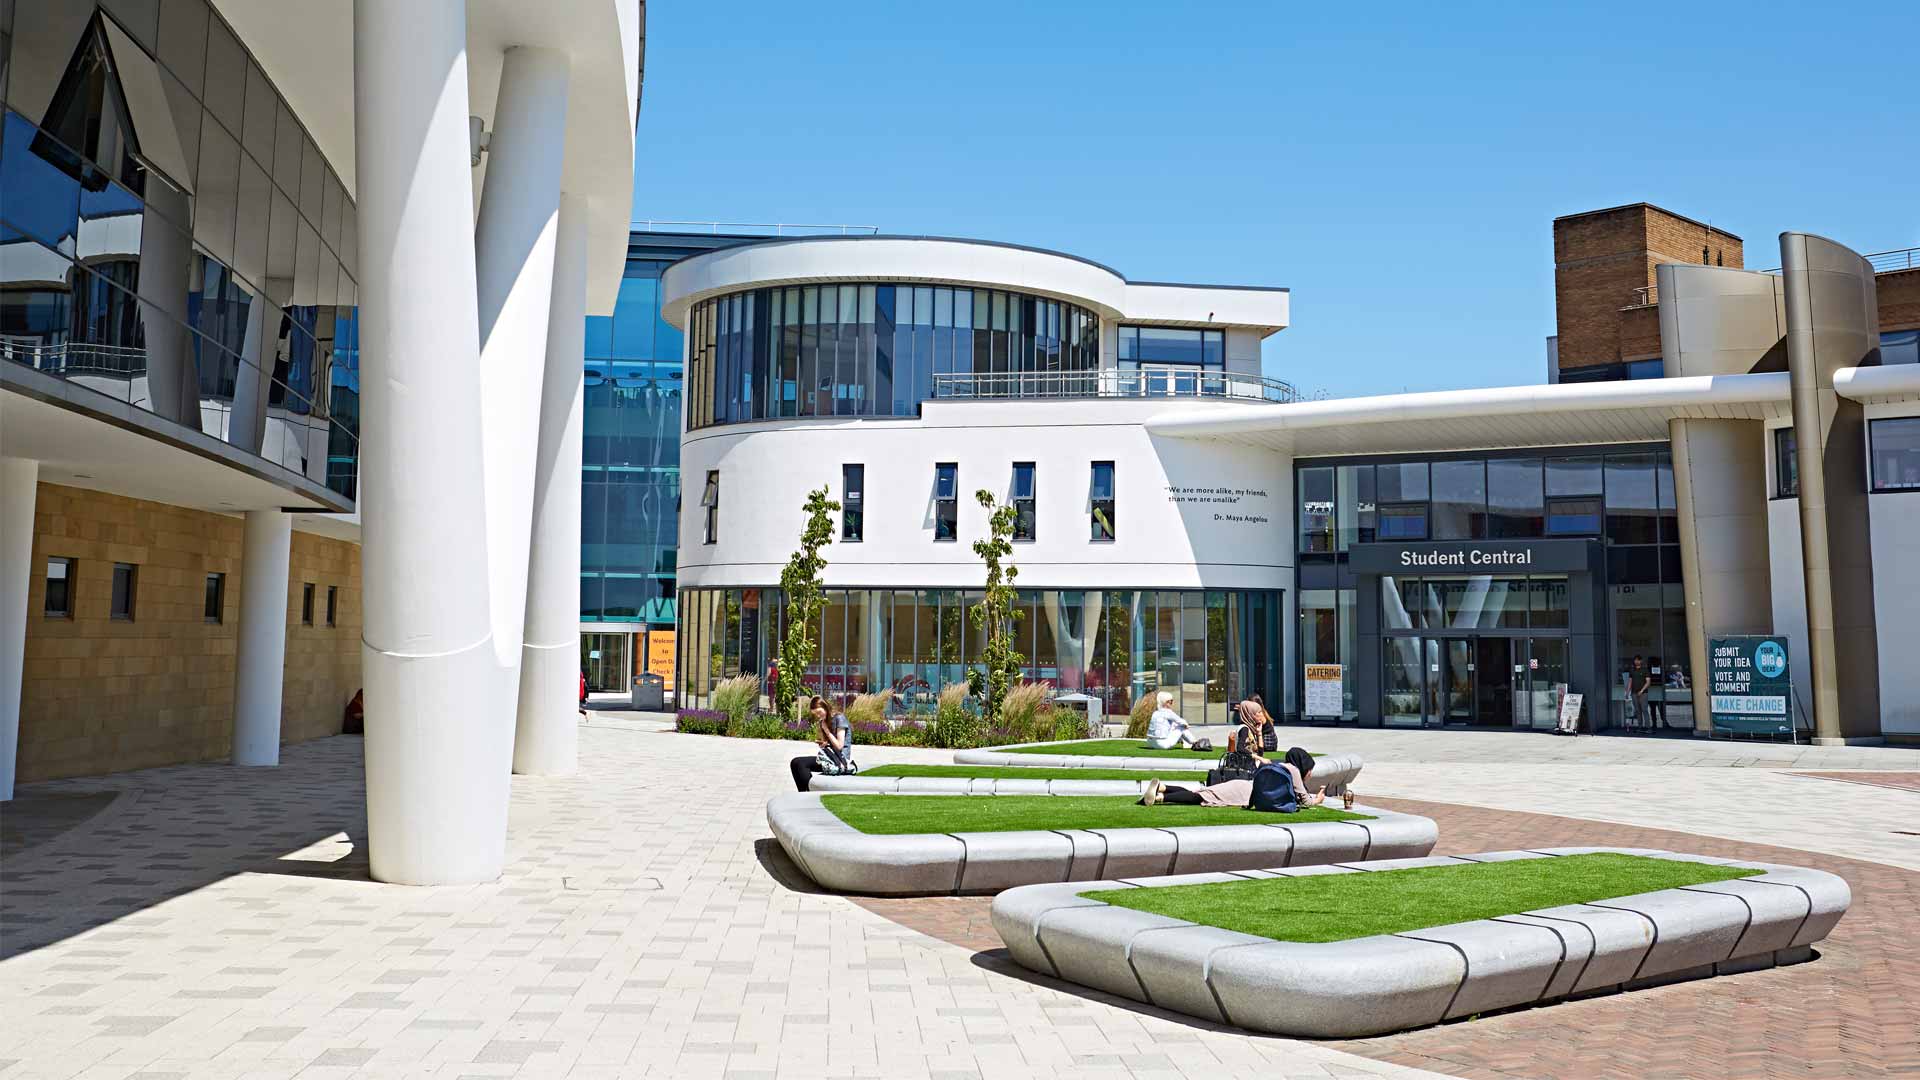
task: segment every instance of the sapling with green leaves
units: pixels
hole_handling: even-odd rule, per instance
[[[815,649],[814,631],[825,603],[823,573],[826,563],[820,549],[834,541],[834,515],[842,508],[839,502],[829,499],[827,486],[809,492],[803,507],[806,519],[799,546],[780,575],[786,610],[786,624],[777,660],[779,674],[775,687],[775,709],[781,716],[796,716],[805,672],[811,667]]]
[[[1015,583],[1019,568],[1010,564],[1017,512],[1011,504],[1001,506],[991,492],[982,488],[975,493],[978,503],[988,512],[989,536],[972,544],[973,551],[984,561],[986,578],[983,600],[972,608],[988,630],[980,668],[969,670],[968,677],[975,693],[981,698],[983,719],[988,729],[998,725],[1006,696],[1020,676],[1025,658],[1014,646],[1014,633],[1023,614],[1018,605]]]

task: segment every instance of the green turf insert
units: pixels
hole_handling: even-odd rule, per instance
[[[1199,752],[1186,748],[1159,749],[1150,747],[1140,740],[1122,738],[1117,739],[1089,740],[1032,745],[990,748],[1002,752],[1024,754],[1044,754],[1074,756],[1168,758],[1199,762],[1216,759],[1227,751],[1222,739],[1212,751]]]
[[[896,764],[861,770],[861,776],[890,777],[949,777],[986,779],[1091,780],[1143,781],[1155,777],[1163,780],[1204,782],[1206,772],[1171,769],[1165,772],[1136,769],[1060,768],[1008,766],[928,765]]]
[[[1757,875],[1761,870],[1611,853],[1595,853],[1534,859],[1216,883],[1087,892],[1079,895],[1115,905],[1281,941],[1323,943],[1425,928]]]
[[[1299,824],[1328,821],[1369,820],[1371,816],[1340,810],[1313,808],[1290,814],[1267,813],[1236,807],[1177,805],[1140,806],[1134,797],[1062,796],[1047,795],[974,797],[929,795],[829,794],[822,797],[823,804],[848,824],[863,833],[884,835],[935,833],[1268,824]]]

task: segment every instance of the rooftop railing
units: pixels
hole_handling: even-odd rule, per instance
[[[630,231],[701,233],[716,235],[770,235],[779,236],[840,235],[877,235],[880,227],[873,225],[781,223],[757,223],[710,221],[684,221],[647,219],[630,221]]]
[[[1916,269],[1920,269],[1920,246],[1863,255],[1876,274],[1889,273]],[[1629,306],[1645,306],[1658,304],[1657,284],[1633,288],[1634,299]],[[1759,272],[1770,274],[1780,274],[1783,268],[1773,267]]]
[[[1303,399],[1291,383],[1256,375],[1180,365],[1146,365],[1135,368],[1064,371],[935,374],[932,397],[936,400],[1106,398],[1133,399],[1210,397],[1244,403],[1292,403]]]

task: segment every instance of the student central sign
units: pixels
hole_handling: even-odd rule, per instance
[[[1529,549],[1491,551],[1479,548],[1471,548],[1463,551],[1435,551],[1423,552],[1411,550],[1401,550],[1399,561],[1401,567],[1427,569],[1457,567],[1525,567],[1533,565],[1533,551]]]

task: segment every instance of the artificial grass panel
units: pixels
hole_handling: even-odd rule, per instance
[[[1227,751],[1222,739],[1212,751],[1199,752],[1186,748],[1157,749],[1146,746],[1142,740],[1121,738],[1053,743],[1025,746],[991,748],[1002,752],[1032,754],[1047,754],[1071,756],[1096,756],[1170,758],[1197,761],[1216,759]]]
[[[1155,777],[1164,780],[1205,781],[1205,771],[1168,770],[1164,772],[1132,769],[1066,768],[896,764],[862,770],[860,775],[883,777],[956,777],[990,779],[1022,779],[1121,780],[1142,781]]]
[[[1597,853],[1523,860],[1080,893],[1110,904],[1281,941],[1319,943],[1406,931],[1755,875],[1764,871],[1613,853]]]
[[[980,796],[827,794],[821,799],[825,806],[853,828],[868,834],[895,835],[900,834],[1267,824],[1298,824],[1327,821],[1370,820],[1369,815],[1315,807],[1290,814],[1268,813],[1241,808],[1180,805],[1141,806],[1136,799],[1125,796]]]

